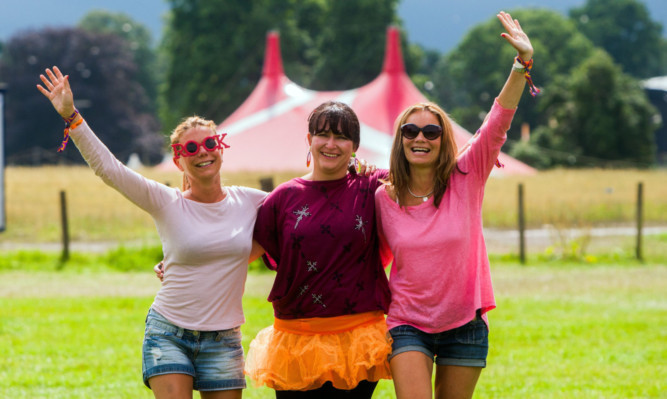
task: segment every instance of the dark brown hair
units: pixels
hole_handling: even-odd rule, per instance
[[[337,135],[343,135],[352,141],[354,152],[358,149],[360,142],[360,124],[357,115],[347,104],[336,101],[327,101],[320,105],[311,112],[308,118],[308,132],[313,135],[324,132],[330,131]]]

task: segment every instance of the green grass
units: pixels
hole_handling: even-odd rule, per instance
[[[529,266],[520,266],[515,262],[494,258],[492,269],[498,306],[491,314],[491,347],[487,368],[482,374],[475,398],[666,398],[667,321],[667,267],[664,262],[636,263],[630,260],[619,263],[602,261],[595,264],[581,262],[535,261]],[[68,265],[64,270],[0,270],[0,398],[151,398],[151,393],[141,382],[141,345],[145,315],[159,284],[151,272],[126,272],[94,267]],[[251,272],[247,283],[244,305],[247,322],[242,328],[244,348],[258,331],[272,322],[272,310],[266,298],[274,274]],[[271,390],[255,388],[250,380],[244,398],[272,398]],[[373,398],[394,398],[392,382],[381,382]]]

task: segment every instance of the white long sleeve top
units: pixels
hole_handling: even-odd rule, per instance
[[[85,122],[69,133],[88,164],[102,180],[153,217],[162,245],[166,268],[162,285],[152,304],[153,309],[177,326],[187,329],[205,331],[214,331],[232,328],[245,323],[241,301],[247,274],[247,266],[252,244],[252,236],[258,208],[266,196],[265,192],[250,188],[234,186],[225,187],[227,194],[222,201],[215,203],[201,203],[184,198],[181,191],[146,178],[123,165],[94,134]]]

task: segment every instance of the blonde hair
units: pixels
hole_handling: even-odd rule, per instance
[[[429,102],[422,102],[409,107],[400,114],[396,121],[394,129],[394,137],[390,157],[390,171],[388,180],[392,185],[397,198],[403,198],[407,193],[410,177],[410,167],[404,152],[402,140],[401,127],[414,112],[429,112],[436,117],[443,131],[439,153],[435,168],[434,189],[434,207],[438,207],[446,190],[451,175],[457,167],[457,146],[454,137],[454,132],[451,120],[445,112],[436,104]]]
[[[215,122],[195,115],[193,115],[184,119],[172,132],[170,136],[170,143],[173,144],[180,142],[182,135],[190,129],[199,127],[208,128],[212,130],[213,134],[217,134]],[[183,174],[182,185],[182,191],[185,191],[191,187],[184,172]]]
[[[198,116],[194,115],[186,118],[174,129],[170,136],[170,143],[175,144],[179,142],[183,134],[190,129],[199,127],[210,128],[214,134],[217,134],[216,128],[216,124],[212,120],[208,120]]]

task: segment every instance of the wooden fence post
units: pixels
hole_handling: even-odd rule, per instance
[[[61,262],[66,262],[69,258],[69,242],[68,219],[67,215],[66,194],[64,190],[60,192],[60,204],[61,214],[62,234],[62,238],[63,250],[62,255]]]
[[[641,261],[643,260],[642,253],[642,239],[643,217],[643,183],[639,181],[637,188],[637,195],[636,218],[637,233],[636,242],[636,258]]]
[[[260,181],[261,190],[266,192],[270,192],[273,191],[274,187],[273,177],[267,177],[265,178],[261,178]]]
[[[519,182],[518,189],[518,218],[519,240],[519,254],[520,262],[524,265],[526,261],[525,256],[525,224],[524,203],[524,199],[523,184]]]

